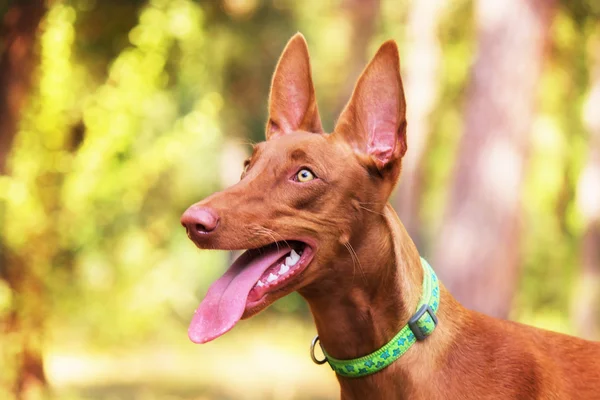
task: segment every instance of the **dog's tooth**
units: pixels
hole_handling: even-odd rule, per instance
[[[289,266],[285,264],[281,264],[280,269],[278,273],[280,274],[278,275],[282,275],[289,271]]]
[[[271,272],[267,278],[267,281],[270,282],[272,282],[276,280],[277,279],[277,275],[275,275],[272,273]]]
[[[300,258],[300,255],[294,250],[292,250],[289,257],[291,258],[295,265]]]
[[[285,264],[290,267],[295,265],[298,261],[300,258],[300,257],[293,249],[292,252],[291,251],[290,256],[286,257]]]
[[[256,285],[258,287],[262,287],[264,286],[263,282],[259,280]]]
[[[287,256],[285,260],[285,264],[288,266],[293,266],[294,264],[291,257]]]

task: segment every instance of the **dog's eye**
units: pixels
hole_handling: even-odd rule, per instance
[[[315,179],[315,176],[310,170],[306,169],[302,169],[297,173],[296,178],[298,182],[307,182],[312,180]]]

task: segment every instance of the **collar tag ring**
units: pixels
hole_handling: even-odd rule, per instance
[[[322,347],[319,340],[319,336],[317,334],[313,339],[310,346],[310,354],[312,361],[316,364],[321,365],[328,361],[326,356],[321,360],[317,359],[314,352],[317,342],[319,343],[319,347],[321,347],[321,351],[323,351]]]

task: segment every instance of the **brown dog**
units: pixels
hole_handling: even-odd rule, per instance
[[[209,249],[253,249],[243,254],[211,288],[196,312],[189,331],[190,339],[201,344],[230,330],[240,318],[248,318],[296,289],[309,303],[323,348],[332,362],[371,355],[401,332],[411,343],[397,360],[379,370],[367,357],[360,360],[373,370],[356,377],[347,377],[342,369],[336,369],[343,399],[600,399],[600,344],[493,318],[463,308],[441,285],[436,293],[440,302],[416,316],[437,315],[435,330],[416,340],[420,327],[405,327],[425,294],[423,283],[429,278],[415,247],[387,201],[401,172],[401,161],[407,149],[405,107],[397,46],[392,40],[383,44],[363,73],[332,134],[324,134],[315,97],[306,42],[299,33],[288,42],[275,71],[270,95],[266,142],[259,143],[247,161],[239,183],[190,207],[180,220],[197,247]],[[383,365],[388,353],[376,353]]]

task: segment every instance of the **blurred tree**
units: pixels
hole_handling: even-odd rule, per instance
[[[441,88],[440,70],[441,58],[441,47],[438,37],[439,22],[446,4],[446,0],[412,0],[407,25],[407,57],[404,61],[403,79],[407,100],[410,105],[407,109],[407,128],[409,151],[403,160],[401,180],[395,195],[394,205],[405,227],[418,248],[422,251],[420,226],[422,222],[420,218],[421,209],[422,179],[421,161],[427,146],[429,135],[431,131],[429,120],[436,105]]]
[[[210,0],[200,1],[206,16],[205,34],[211,37],[213,50],[210,62],[217,73],[212,77],[222,84],[223,102],[228,105],[223,109],[222,128],[230,137],[255,142],[264,140],[264,129],[266,122],[266,101],[271,78],[271,74],[281,50],[287,41],[295,32],[295,4],[286,2],[254,1]]]
[[[590,41],[590,58],[593,64],[590,68],[591,74],[591,86],[584,112],[584,119],[590,135],[589,155],[578,182],[577,195],[578,205],[584,221],[584,231],[580,249],[580,255],[581,271],[578,288],[575,293],[573,316],[577,331],[581,336],[591,339],[598,338],[600,326],[600,114],[597,107],[600,103],[600,31],[596,30],[595,34]]]
[[[531,137],[531,148],[522,196],[523,220],[520,244],[522,270],[520,275],[518,295],[514,299],[511,317],[549,329],[575,334],[574,326],[575,314],[569,307],[576,304],[573,291],[581,273],[580,247],[585,228],[585,222],[576,201],[578,181],[586,161],[590,142],[590,134],[582,119],[582,110],[590,88],[591,70],[590,53],[586,46],[597,27],[600,8],[600,4],[594,0],[578,0],[574,1],[561,1],[552,22],[550,44],[545,67],[539,86],[539,102]]]
[[[335,114],[339,115],[351,96],[355,83],[368,61],[367,54],[367,50],[376,31],[380,10],[380,0],[344,0],[341,5],[346,14],[351,27],[350,30],[350,43],[352,43],[346,62],[347,67],[344,73],[346,74],[344,86],[339,91]]]
[[[442,279],[450,290],[465,306],[502,318],[508,317],[518,276],[519,252],[519,203],[523,176],[527,158],[530,131],[539,78],[541,74],[550,23],[553,15],[554,1],[537,0],[492,2],[479,0],[477,4],[478,42],[477,58],[473,66],[465,115],[465,129],[460,146],[457,165],[443,227],[435,250],[434,261]]]
[[[23,0],[9,2],[7,10],[0,10],[4,12],[0,27],[0,174],[5,173],[6,159],[12,144],[13,139],[16,133],[20,111],[26,99],[30,87],[32,74],[35,65],[36,55],[36,36],[40,22],[46,10],[45,0]]]
[[[32,392],[43,390],[46,383],[43,364],[43,349],[46,340],[49,317],[54,314],[57,298],[52,294],[63,293],[72,279],[78,243],[69,239],[70,231],[64,227],[74,224],[79,228],[85,227],[81,220],[73,223],[71,209],[63,208],[65,183],[69,181],[71,161],[85,138],[86,125],[82,123],[77,95],[93,79],[80,73],[72,61],[72,49],[75,36],[74,25],[76,13],[74,8],[59,2],[51,5],[43,24],[38,81],[31,99],[28,112],[14,117],[19,123],[20,129],[11,146],[5,149],[11,156],[10,176],[3,187],[8,188],[0,197],[2,228],[2,277],[7,282],[11,295],[11,310],[2,317],[2,326],[5,331],[1,355],[3,364],[11,366],[9,374],[0,374],[0,387],[10,385],[16,397],[21,398]],[[13,87],[7,96],[20,96],[18,87]],[[30,75],[32,60],[24,60],[24,66]],[[124,13],[135,21],[135,13]],[[24,160],[29,160],[28,168],[22,168]],[[32,42],[26,45],[34,47]]]
[[[10,3],[4,12],[0,29],[0,175],[7,173],[6,164],[17,130],[21,112],[30,90],[34,68],[37,60],[37,45],[36,40],[39,25],[46,11],[45,0],[25,0]],[[26,345],[17,353],[15,361],[15,374],[17,378],[14,382],[15,393],[22,393],[40,385],[45,385],[46,379],[43,368],[41,350],[34,337],[20,337]],[[31,294],[35,296],[39,291],[39,283],[34,279],[28,279],[22,265],[9,252],[0,234],[0,277],[12,291],[25,291],[26,286],[31,289]],[[9,336],[14,335],[19,336],[24,324],[23,315],[16,307],[0,322],[0,331]],[[0,202],[0,223],[5,222],[5,210]]]

